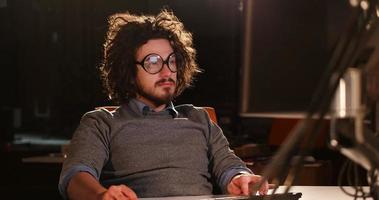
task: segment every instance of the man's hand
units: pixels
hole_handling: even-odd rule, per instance
[[[137,200],[137,196],[133,190],[128,187],[124,185],[118,185],[116,186],[110,186],[107,190],[102,193],[101,194],[101,200]]]
[[[259,184],[262,179],[262,177],[258,175],[248,174],[241,174],[232,178],[230,182],[227,186],[227,190],[229,194],[236,195],[247,195],[254,194],[255,196],[256,191],[253,191],[253,185],[258,184]],[[267,194],[269,187],[269,185],[266,180],[259,189],[260,190],[257,189],[260,195],[262,195]]]

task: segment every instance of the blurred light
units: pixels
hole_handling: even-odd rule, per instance
[[[242,0],[239,2],[238,10],[241,12],[242,12],[244,7],[243,2]]]
[[[331,146],[336,147],[338,146],[338,141],[334,139],[333,138],[330,142]]]
[[[7,0],[0,0],[0,8],[4,8],[7,7]]]
[[[359,3],[359,0],[350,0],[350,5],[354,7],[357,7]]]
[[[344,117],[346,116],[346,108],[347,110],[346,101],[346,84],[344,80],[342,79],[340,80],[339,97],[339,101],[338,116],[343,118]]]
[[[365,28],[367,29],[365,30],[369,30],[371,28],[371,24],[369,23],[368,23]]]
[[[363,10],[367,10],[369,7],[369,2],[365,0],[364,0],[360,2],[360,5]]]
[[[53,31],[55,32],[52,32],[51,36],[51,40],[53,43],[57,43],[59,38],[57,37],[59,37],[57,32]]]

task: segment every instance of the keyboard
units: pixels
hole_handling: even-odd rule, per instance
[[[301,198],[302,194],[303,193],[285,193],[287,194],[281,193],[277,193],[279,194],[274,194],[255,196],[237,196],[233,197],[233,196],[215,197],[202,199],[200,200],[297,200]]]
[[[302,194],[302,193],[298,192],[300,193],[285,193],[287,194],[282,193],[270,194],[266,195],[254,196],[237,196],[225,195],[195,196],[179,196],[167,197],[141,198],[138,199],[142,200],[297,200],[301,198]]]

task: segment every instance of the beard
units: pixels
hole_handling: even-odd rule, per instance
[[[158,95],[153,92],[155,91],[151,91],[147,90],[139,84],[137,84],[137,91],[140,96],[148,100],[157,106],[169,103],[170,102],[174,99],[174,93],[176,92],[172,92],[171,93],[170,88],[163,88],[164,92],[162,95]],[[162,82],[168,82],[166,81],[172,82],[175,84],[177,83],[172,79],[170,78],[166,79],[162,79],[158,81],[155,83],[155,87]]]

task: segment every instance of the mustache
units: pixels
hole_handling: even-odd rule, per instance
[[[156,85],[161,84],[159,83],[171,82],[175,84],[176,84],[176,81],[171,78],[166,78],[158,80],[155,84]]]

